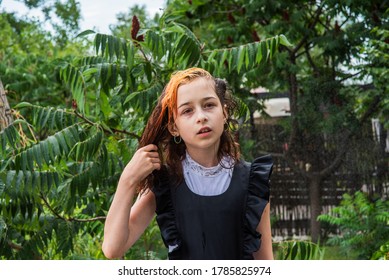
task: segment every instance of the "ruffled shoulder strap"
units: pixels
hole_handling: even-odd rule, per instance
[[[258,225],[264,210],[269,201],[270,193],[270,187],[269,183],[273,165],[273,161],[270,155],[255,158],[250,167],[248,192],[246,204],[245,223],[245,233],[243,250],[244,252],[244,259],[251,259],[253,253],[257,251],[260,247],[261,241],[260,243],[261,234],[256,231]]]
[[[249,181],[250,187],[254,193],[258,195],[261,198],[269,202],[270,192],[270,186],[269,184],[273,166],[273,161],[271,155],[264,155],[266,156],[259,157],[254,160],[251,165],[250,176]]]
[[[171,189],[171,185],[169,181],[169,177],[168,172],[166,168],[163,168],[159,171],[154,171],[154,185],[152,189],[155,196],[156,202],[156,220],[160,229],[161,235],[166,248],[168,248],[168,255],[169,259],[181,259],[181,239],[177,228],[175,216],[175,212],[172,197]]]

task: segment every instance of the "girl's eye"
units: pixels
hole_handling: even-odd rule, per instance
[[[185,109],[180,113],[184,115],[185,114],[187,114],[191,112],[191,109]]]
[[[212,108],[216,106],[214,103],[208,103],[203,106],[206,108]]]

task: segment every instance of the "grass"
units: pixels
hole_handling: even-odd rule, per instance
[[[339,248],[341,247],[335,246],[324,246],[324,260],[355,260],[357,259],[355,255],[356,254],[351,251],[346,253]]]

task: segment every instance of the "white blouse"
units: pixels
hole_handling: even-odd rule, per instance
[[[186,184],[190,190],[196,194],[204,196],[214,196],[219,195],[225,192],[228,188],[231,181],[233,170],[234,164],[232,159],[228,157],[224,157],[220,163],[216,166],[212,167],[205,167],[199,164],[192,159],[188,153],[186,153],[186,156],[182,163],[184,177]]]

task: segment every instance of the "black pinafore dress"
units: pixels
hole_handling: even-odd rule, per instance
[[[235,165],[229,187],[224,193],[213,196],[204,196],[194,193],[189,189],[184,180],[177,186],[172,186],[166,171],[161,171],[156,174],[158,180],[153,189],[156,199],[156,217],[164,243],[168,250],[169,259],[225,260],[240,259],[253,259],[253,253],[259,249],[261,234],[256,231],[265,207],[269,201],[269,181],[273,164],[270,156],[264,156],[254,160],[251,164],[241,161]]]

